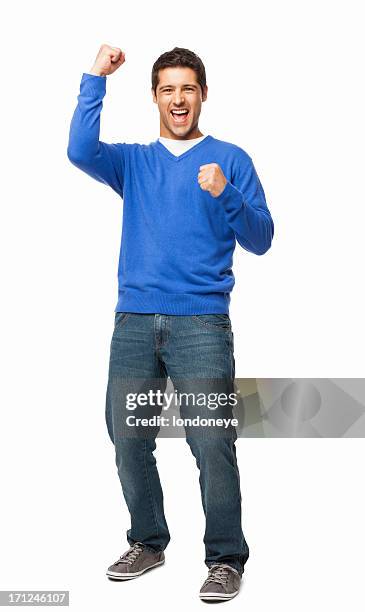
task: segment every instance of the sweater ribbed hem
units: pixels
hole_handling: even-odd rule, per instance
[[[226,293],[196,294],[180,294],[166,293],[155,291],[120,290],[119,297],[115,312],[125,312],[153,314],[187,315],[204,314],[229,314],[230,294]]]

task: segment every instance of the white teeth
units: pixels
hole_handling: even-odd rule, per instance
[[[171,112],[174,114],[186,114],[189,112],[186,110],[172,110]]]

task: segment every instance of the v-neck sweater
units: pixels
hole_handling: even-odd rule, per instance
[[[106,92],[106,78],[83,72],[77,104],[71,121],[67,154],[73,164],[93,178],[111,187],[123,200],[123,220],[118,272],[118,299],[115,312],[154,313],[177,315],[214,314],[229,314],[230,295],[235,282],[232,266],[236,241],[245,250],[260,256],[270,248],[274,232],[274,224],[267,205],[264,192],[251,158],[241,147],[209,135],[180,155],[174,156],[158,139],[148,144],[124,143],[107,144],[99,140],[102,102]],[[223,190],[216,198],[198,184],[198,175],[201,164],[218,163],[228,181]]]
[[[205,135],[200,137],[192,139],[173,139],[159,136],[159,140],[170,152],[176,156],[178,156],[182,154],[203,140],[207,136]]]

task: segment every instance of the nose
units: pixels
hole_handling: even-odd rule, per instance
[[[175,104],[178,106],[182,103],[184,102],[184,98],[183,93],[177,90],[175,90],[174,97],[173,102],[174,100],[174,104]]]

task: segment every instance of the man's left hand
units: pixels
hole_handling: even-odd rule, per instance
[[[211,163],[200,166],[200,171],[198,175],[198,181],[200,186],[202,190],[207,191],[214,197],[218,197],[223,191],[227,182],[227,180],[223,173],[222,168],[216,163]]]

